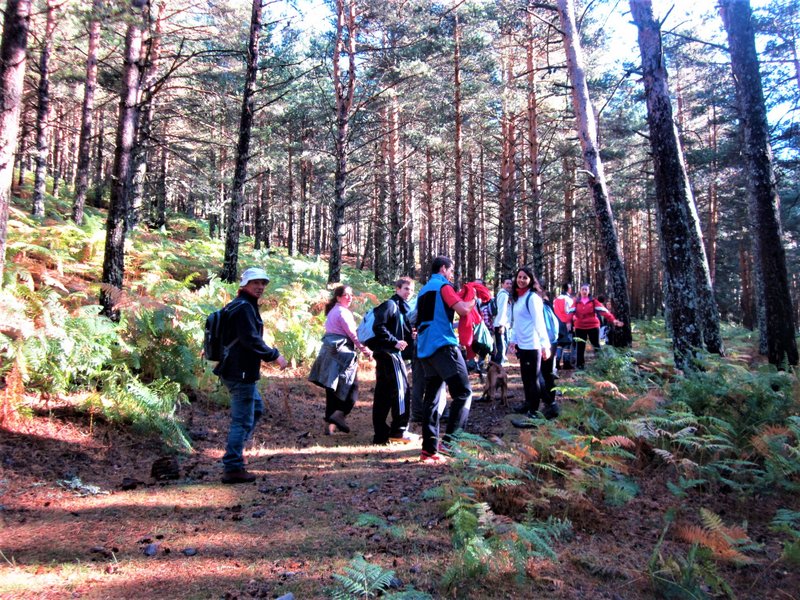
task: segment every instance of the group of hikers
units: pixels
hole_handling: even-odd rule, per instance
[[[527,418],[513,423],[519,427],[532,426],[532,417],[558,417],[555,387],[558,369],[570,366],[573,359],[577,368],[583,368],[586,339],[599,351],[601,318],[616,326],[623,326],[598,299],[591,297],[589,284],[582,284],[578,298],[573,297],[570,283],[563,286],[560,294],[552,303],[529,267],[519,267],[513,278],[505,279],[494,299],[481,281],[466,283],[457,292],[453,285],[454,262],[446,256],[438,256],[431,262],[431,277],[420,291],[413,309],[409,302],[414,291],[414,282],[406,276],[395,281],[395,294],[375,308],[360,330],[350,309],[354,296],[350,285],[337,286],[325,307],[326,320],[322,346],[309,374],[309,380],[325,389],[324,434],[350,433],[347,417],[358,400],[358,353],[375,360],[376,378],[372,412],[375,444],[409,443],[421,437],[410,430],[414,423],[420,428],[422,441],[420,460],[429,465],[446,463],[450,436],[465,427],[473,398],[467,362],[478,366],[487,359],[501,368],[507,365],[507,354],[517,355],[525,401],[513,409]],[[243,451],[264,409],[257,387],[261,362],[277,361],[283,370],[287,360],[263,342],[263,323],[256,305],[270,279],[263,269],[252,267],[243,272],[237,297],[224,310],[228,313],[223,338],[224,356],[214,370],[231,394],[231,423],[224,456],[222,483],[245,483],[254,481],[256,476],[245,469]],[[445,388],[451,397],[445,435],[441,437],[439,425],[446,407]],[[409,378],[407,363],[412,365],[413,383]],[[459,315],[458,328],[454,329],[455,314]]]

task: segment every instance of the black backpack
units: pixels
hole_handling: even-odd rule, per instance
[[[224,345],[223,342],[225,335],[225,327],[229,317],[239,303],[231,303],[220,309],[209,314],[206,320],[205,325],[203,348],[203,355],[205,359],[214,362],[219,362],[223,360],[231,348],[239,341],[237,336],[229,345]]]

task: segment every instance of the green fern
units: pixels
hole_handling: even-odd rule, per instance
[[[388,589],[395,577],[395,571],[387,570],[380,566],[370,563],[361,555],[356,555],[344,569],[344,574],[335,573],[332,577],[338,585],[328,591],[329,596],[335,600],[351,600],[376,598]]]

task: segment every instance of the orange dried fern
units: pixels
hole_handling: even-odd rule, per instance
[[[684,541],[693,544],[698,544],[709,549],[717,559],[741,565],[755,563],[753,559],[745,555],[742,551],[745,547],[752,545],[752,542],[743,528],[738,526],[726,526],[718,515],[701,507],[700,512],[703,525],[686,524],[677,526],[675,530],[677,536]]]
[[[24,393],[24,386],[22,374],[17,362],[15,361],[5,379],[5,386],[0,397],[0,426],[8,426],[16,420],[17,412],[17,407],[21,401]]]

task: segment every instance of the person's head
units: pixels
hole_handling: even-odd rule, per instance
[[[513,286],[513,282],[511,278],[508,278],[503,280],[502,284],[502,288],[506,290],[509,294],[512,290]]]
[[[395,291],[397,295],[401,298],[406,301],[410,298],[413,293],[414,289],[414,282],[408,277],[400,277],[395,283]]]
[[[603,295],[599,295],[598,294],[597,299],[600,303],[605,303],[606,301],[606,297]]]
[[[588,298],[590,297],[591,289],[589,284],[587,283],[582,283],[580,287],[580,296],[583,298]]]
[[[269,282],[269,278],[264,269],[256,267],[250,267],[242,273],[239,289],[256,298],[260,298],[263,294]]]
[[[526,266],[518,268],[513,281],[512,294],[512,299],[517,299],[524,290],[531,289],[538,292],[541,289],[538,282],[531,269]]]
[[[571,295],[573,291],[572,287],[572,283],[566,282],[562,284],[561,289],[561,293],[563,294],[567,294]]]
[[[448,280],[452,280],[454,273],[454,263],[449,257],[443,256],[438,256],[433,259],[431,266],[431,274],[443,274]]]
[[[352,287],[345,285],[339,285],[333,290],[331,298],[326,305],[325,310],[326,315],[338,304],[348,309],[353,299]]]
[[[549,294],[547,290],[547,286],[546,283],[540,280],[538,283],[539,284],[537,289],[535,289],[536,293],[544,300],[549,300]]]

